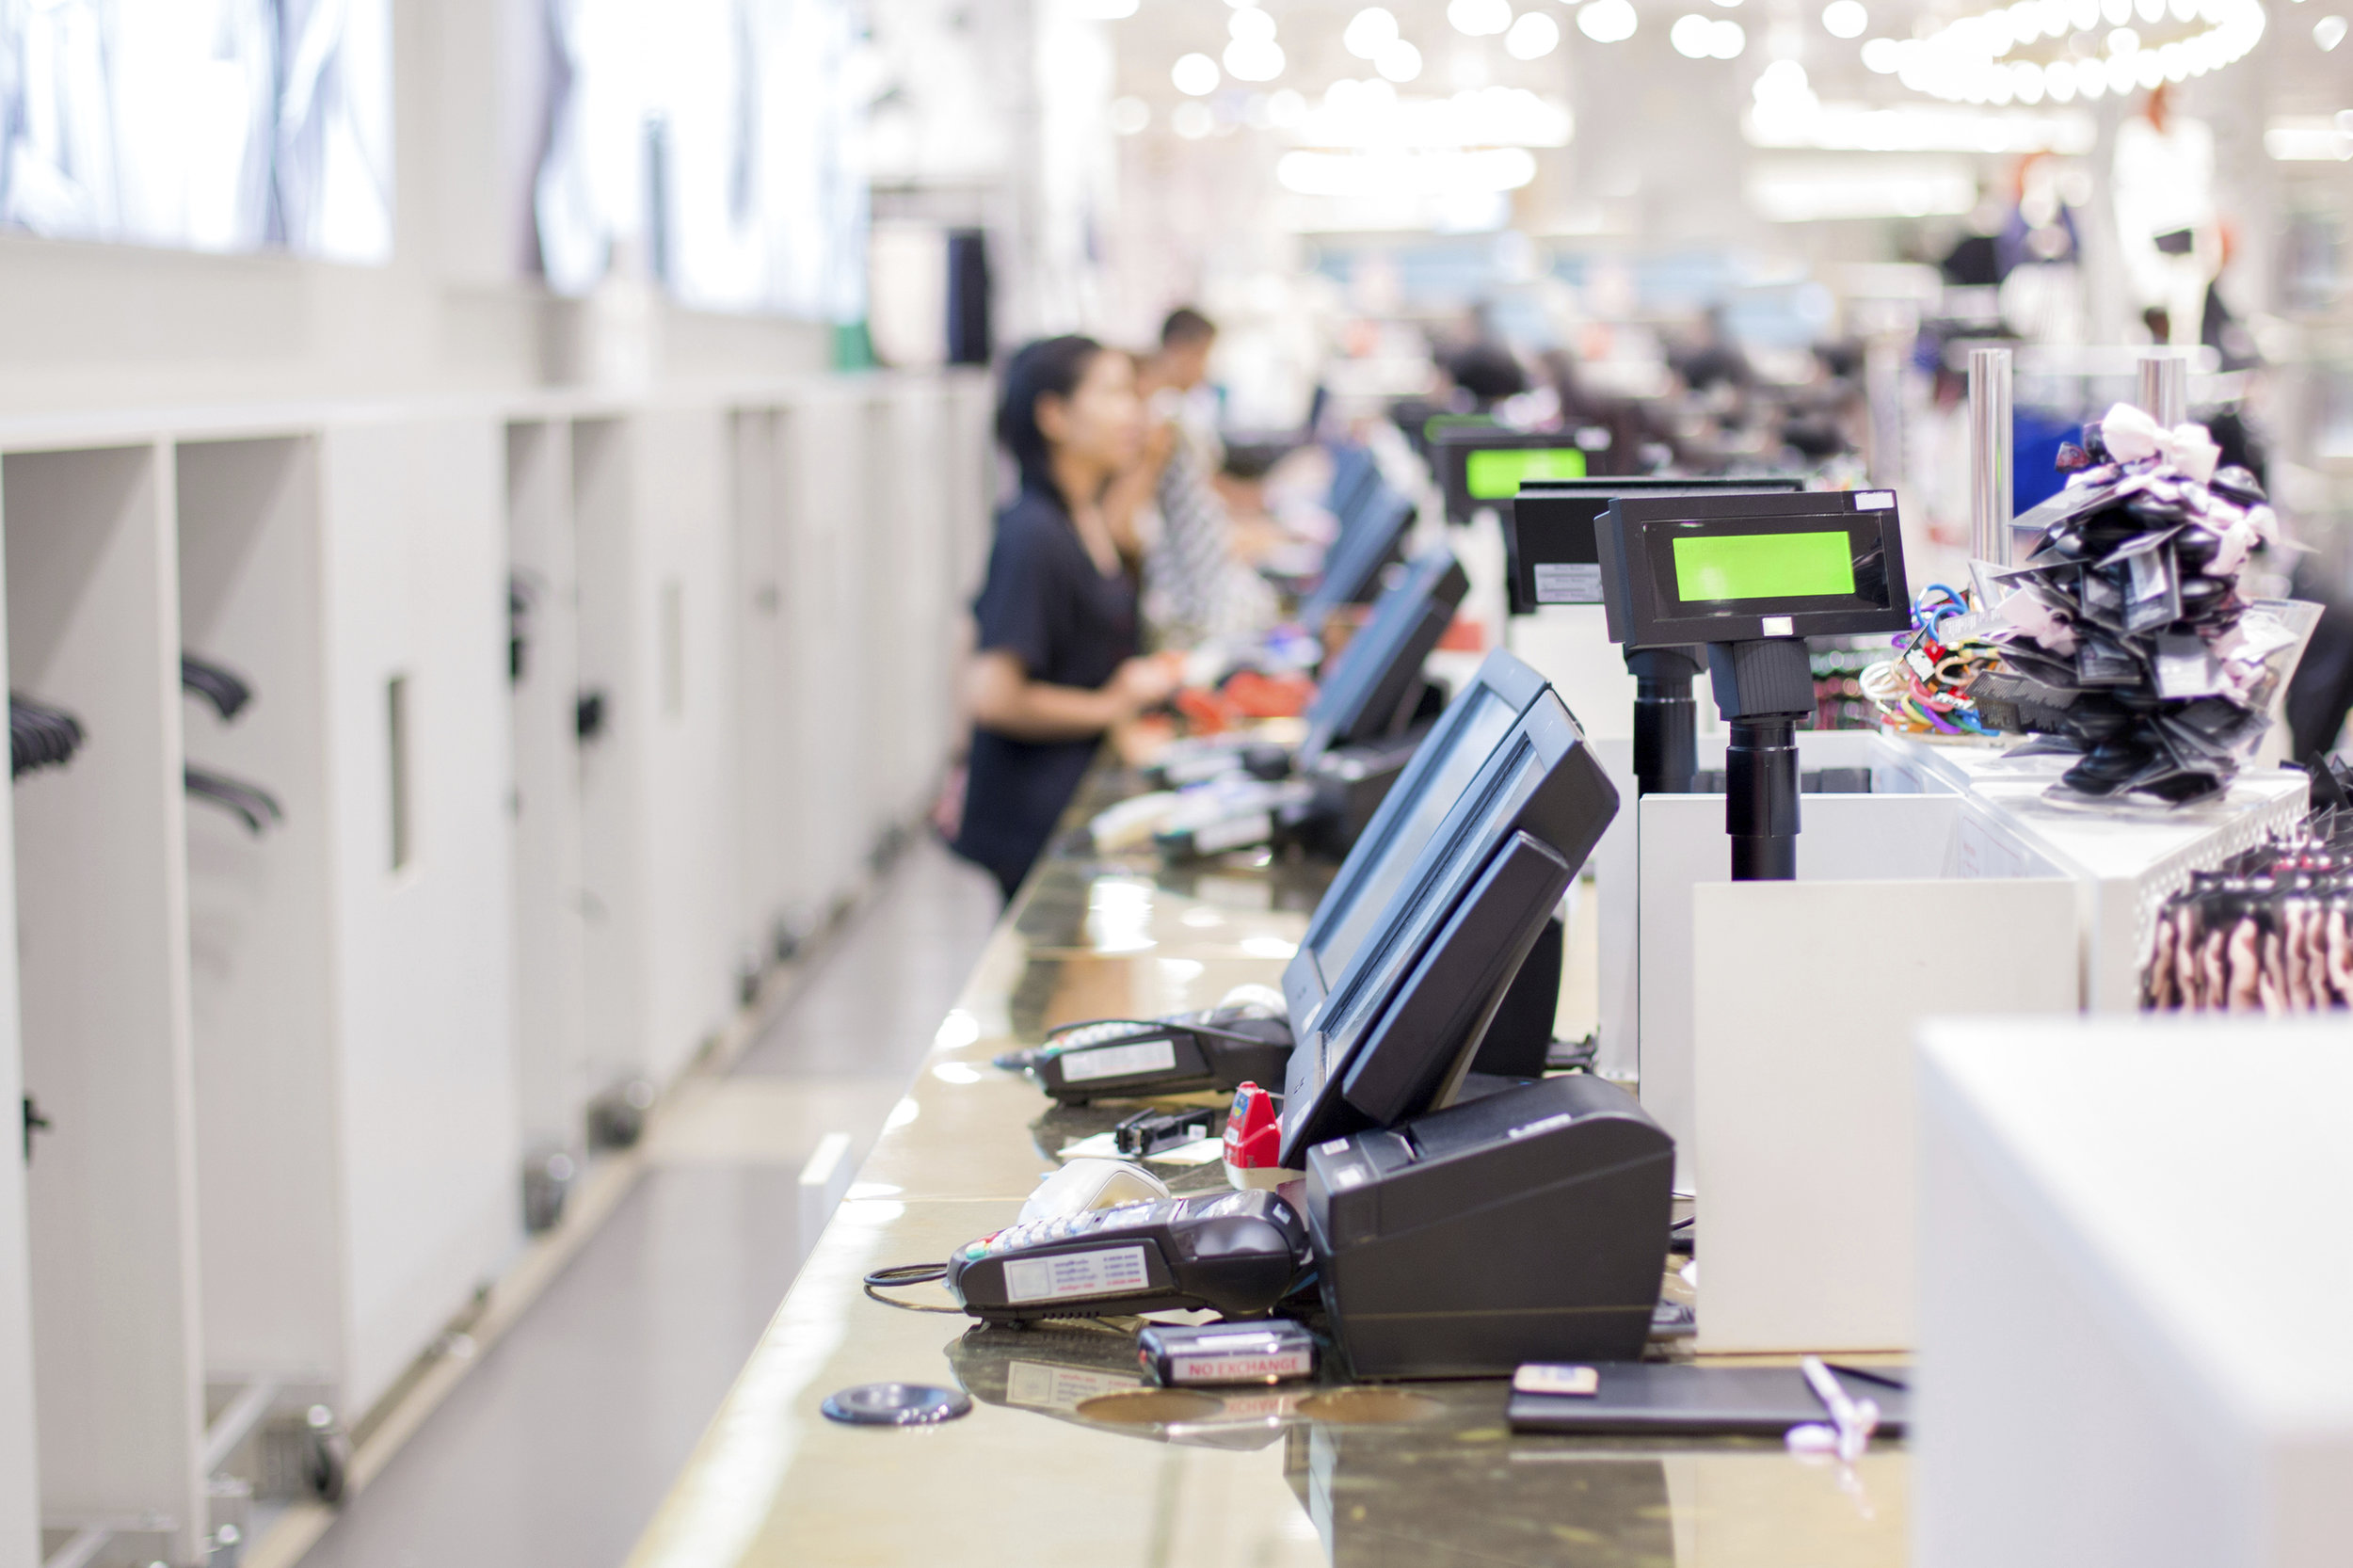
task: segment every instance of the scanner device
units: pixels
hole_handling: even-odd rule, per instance
[[[1170,1197],[1166,1184],[1144,1168],[1124,1160],[1082,1158],[1072,1160],[1047,1176],[1026,1200],[1019,1214],[1019,1223],[1049,1221],[1093,1210]]]
[[[1308,1259],[1306,1227],[1291,1206],[1271,1192],[1246,1192],[1162,1200],[1022,1224],[980,1238],[954,1254],[947,1264],[944,1285],[968,1314],[991,1321],[1019,1321],[1052,1317],[1129,1315],[1160,1310],[1208,1308],[1230,1317],[1261,1316],[1290,1293]]]
[[[1048,1094],[1066,1104],[1083,1104],[1097,1099],[1236,1090],[1245,1081],[1281,1081],[1290,1055],[1292,1037],[1279,995],[1263,986],[1237,987],[1215,1008],[1154,1019],[1096,1019],[1058,1026],[1026,1064]]]

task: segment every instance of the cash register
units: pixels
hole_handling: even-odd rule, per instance
[[[1490,756],[1549,688],[1542,676],[1508,651],[1496,650],[1449,703],[1356,840],[1317,907],[1283,978],[1281,1016],[1244,1004],[1156,1020],[1091,1020],[1064,1026],[1043,1049],[1008,1057],[1005,1064],[1030,1067],[1049,1094],[1070,1102],[1234,1088],[1245,1080],[1279,1084],[1295,1026],[1311,1025],[1330,987],[1346,970],[1445,817]],[[1554,920],[1542,933],[1491,1027],[1476,1070],[1487,1074],[1531,1077],[1542,1071],[1559,992],[1561,933]]]
[[[1334,661],[1305,715],[1306,735],[1289,760],[1289,778],[1247,748],[1231,751],[1234,770],[1251,769],[1256,782],[1229,776],[1176,807],[1155,841],[1174,859],[1223,853],[1282,840],[1300,841],[1312,852],[1344,856],[1413,756],[1439,706],[1422,669],[1467,590],[1467,578],[1450,551],[1441,545],[1420,556],[1384,592],[1369,619]]]
[[[1183,1304],[1247,1317],[1273,1309],[1312,1281],[1350,1373],[1364,1379],[1497,1375],[1529,1360],[1604,1360],[1638,1357],[1649,1336],[1670,1240],[1673,1141],[1625,1091],[1593,1075],[1562,1075],[1475,1094],[1466,1072],[1525,952],[1616,809],[1617,798],[1566,708],[1545,689],[1510,725],[1459,790],[1303,1028],[1290,1053],[1282,1122],[1283,1163],[1305,1170],[1297,1196],[1253,1192],[1166,1201],[984,1236],[949,1260],[946,1283],[968,1311],[989,1319],[1139,1311]]]

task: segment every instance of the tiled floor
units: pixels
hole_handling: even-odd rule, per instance
[[[624,1559],[784,1292],[804,1245],[796,1211],[798,1169],[825,1132],[846,1131],[861,1158],[977,958],[999,907],[991,880],[923,840],[896,864],[880,896],[825,952],[784,1012],[726,1079],[690,1082],[668,1111],[648,1153],[655,1167],[566,1270],[302,1560],[306,1568],[603,1568]]]

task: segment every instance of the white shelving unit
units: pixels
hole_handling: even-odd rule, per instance
[[[588,1047],[583,814],[577,706],[579,696],[579,590],[572,500],[572,426],[562,419],[519,420],[505,425],[507,550],[513,587],[525,600],[520,669],[508,665],[513,775],[514,932],[518,1103],[521,1144],[526,1152],[584,1152],[584,1108],[600,1088]]]
[[[88,738],[72,762],[17,783],[0,850],[0,1104],[29,1092],[51,1121],[30,1165],[0,1160],[0,1568],[39,1562],[42,1531],[105,1535],[103,1558],[194,1568],[209,1549],[207,1411],[262,1420],[317,1401],[354,1421],[389,1392],[519,1247],[525,1149],[579,1148],[589,1098],[624,1075],[666,1082],[733,1012],[739,984],[774,959],[777,925],[803,933],[857,892],[878,837],[905,826],[944,762],[953,629],[988,516],[985,389],[974,378],[824,378],[639,400],[546,395],[0,421],[10,686],[76,713]],[[263,788],[283,810],[264,833],[183,793],[190,764]],[[232,722],[181,690],[183,648],[248,679],[255,695]],[[511,674],[509,579],[532,590],[523,673]],[[574,732],[579,692],[606,693],[606,730],[585,744]],[[892,740],[870,771],[868,735]]]
[[[41,1517],[51,1526],[130,1528],[174,1563],[199,1561],[207,1504],[198,1462],[202,1418],[195,1113],[191,1047],[172,462],[167,446],[151,441],[72,450],[13,451],[0,461],[0,504],[5,506],[8,665],[11,686],[75,713],[87,739],[69,767],[27,776],[14,789],[16,945],[24,1085],[55,1126],[40,1139],[26,1180]]]

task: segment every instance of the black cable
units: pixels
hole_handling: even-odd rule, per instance
[[[236,814],[255,837],[261,836],[268,826],[282,822],[283,812],[276,798],[262,788],[189,765],[184,772],[184,787],[190,796],[216,804]]]
[[[74,755],[86,737],[78,719],[64,711],[11,692],[10,698],[11,755],[12,777],[19,777],[40,767],[63,765]]]
[[[203,697],[213,706],[224,722],[233,720],[253,695],[249,682],[227,668],[184,650],[182,658],[182,680],[184,688]]]
[[[882,1304],[911,1311],[964,1315],[962,1307],[934,1305],[902,1300],[880,1293],[885,1289],[942,1281],[946,1277],[947,1266],[943,1263],[891,1266],[871,1272],[863,1276],[862,1285],[865,1295]]]

